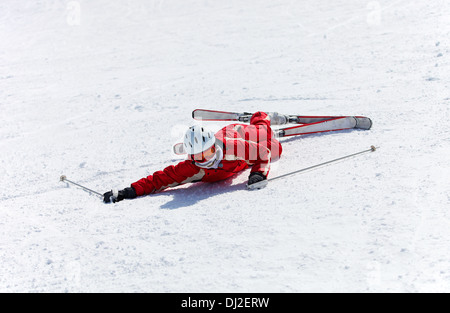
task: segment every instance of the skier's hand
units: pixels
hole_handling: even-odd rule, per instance
[[[125,199],[133,199],[137,197],[136,190],[132,187],[127,187],[127,188],[117,191],[119,190],[112,190],[105,193],[104,194],[104,200],[103,198],[104,203],[109,203],[113,202],[113,203],[121,201]]]
[[[268,178],[261,173],[259,172],[254,172],[250,174],[247,186],[249,186],[267,179]]]
[[[121,200],[117,200],[118,196],[118,190],[112,190],[103,194],[104,197],[103,202],[106,203],[114,203]]]

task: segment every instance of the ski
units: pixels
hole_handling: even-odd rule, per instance
[[[275,135],[280,138],[285,137],[292,136],[313,134],[320,133],[345,130],[357,128],[362,129],[370,129],[371,125],[370,119],[363,117],[358,117],[349,116],[345,117],[337,117],[317,122],[299,125],[300,126],[287,127],[279,129],[274,130]]]
[[[253,113],[243,112],[245,113],[230,112],[210,110],[201,109],[197,109],[192,112],[193,119],[203,121],[232,121],[249,122]],[[306,124],[324,121],[330,119],[338,117],[336,116],[305,116],[289,115],[289,123],[300,124]]]
[[[184,146],[184,144],[182,143],[177,143],[173,146],[173,150],[174,154],[179,155],[185,155],[186,153]]]
[[[372,125],[372,121],[368,118],[363,116],[310,116],[292,115],[288,115],[288,123],[293,124],[311,124],[318,123],[351,117],[356,120],[356,124],[351,128],[357,128],[366,130],[370,129]],[[245,113],[230,112],[210,110],[201,109],[197,109],[192,112],[192,116],[195,120],[206,121],[236,121],[248,123],[250,120],[253,113],[243,112]],[[343,128],[347,129],[348,127]]]
[[[201,109],[197,109],[192,112],[193,119],[207,121],[232,121],[249,122],[251,117],[254,114],[245,112],[246,113],[240,113],[230,112],[218,111]]]

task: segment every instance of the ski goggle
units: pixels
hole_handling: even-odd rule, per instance
[[[197,154],[191,155],[191,160],[199,163],[203,163],[206,162],[211,159],[215,155],[216,151],[215,145],[213,145],[213,146],[205,151],[202,152]]]

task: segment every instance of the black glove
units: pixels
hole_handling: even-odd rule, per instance
[[[254,172],[250,174],[249,178],[248,183],[247,185],[249,186],[256,183],[260,182],[267,179],[268,178],[261,173],[259,172]]]
[[[112,190],[105,193],[104,194],[104,200],[102,200],[106,203],[110,203],[113,202],[113,203],[121,201],[124,199],[133,199],[137,197],[136,190],[132,187],[128,187],[126,188],[118,191],[116,190]]]

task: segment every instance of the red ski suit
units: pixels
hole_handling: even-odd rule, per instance
[[[281,144],[273,137],[273,133],[270,127],[270,119],[266,113],[262,112],[257,112],[251,117],[250,125],[242,124],[232,124],[225,127],[215,134],[216,140],[216,144],[221,146],[223,151],[223,159],[217,168],[203,168],[198,166],[190,159],[168,167],[136,182],[130,185],[136,190],[137,197],[158,192],[170,187],[174,187],[183,184],[200,181],[205,182],[213,182],[226,179],[252,166],[251,172],[259,172],[266,176],[268,175],[271,161],[279,158],[282,152]]]

